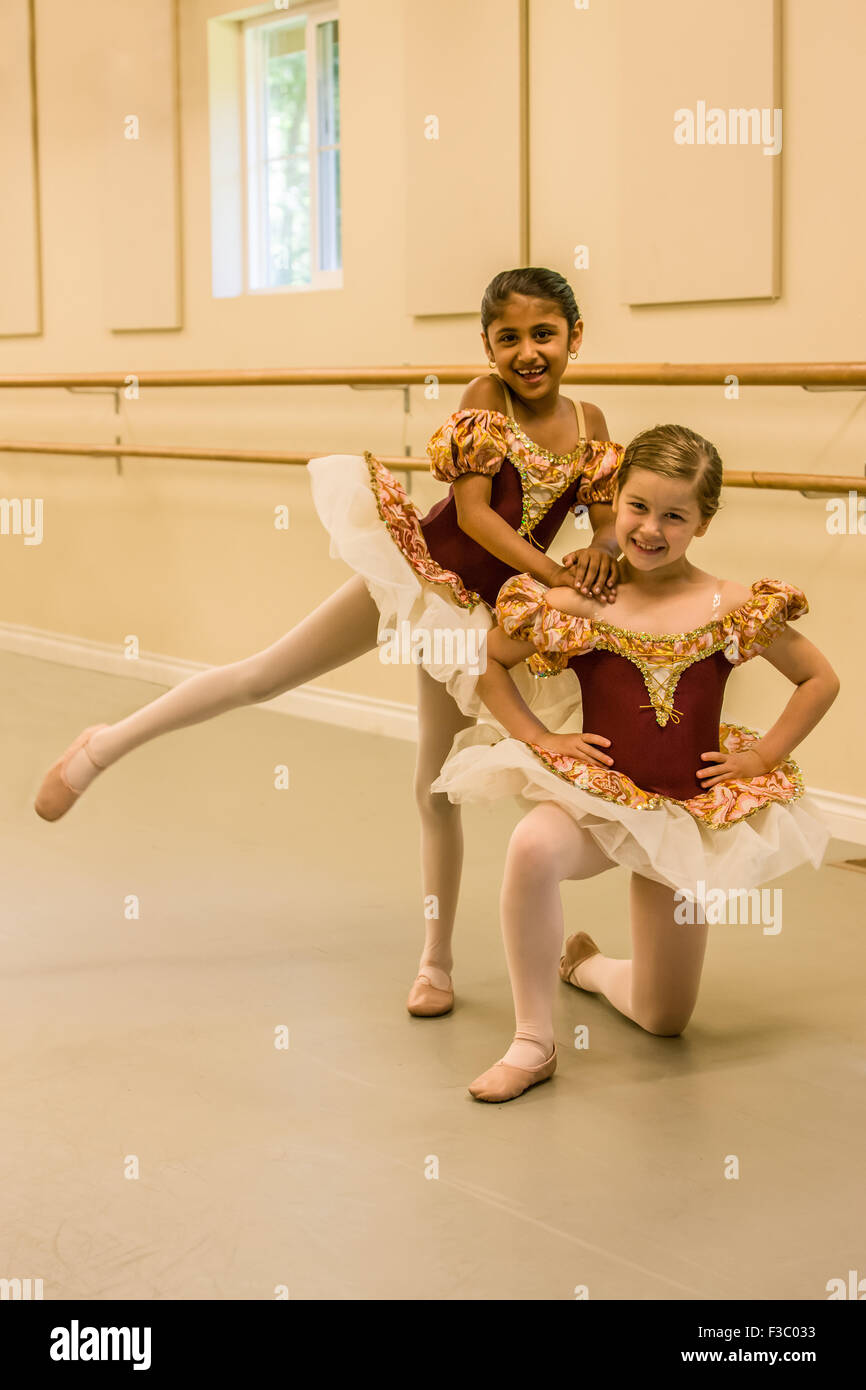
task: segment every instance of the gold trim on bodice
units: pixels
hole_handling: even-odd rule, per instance
[[[732,665],[740,664],[772,641],[788,620],[809,611],[803,592],[781,581],[761,580],[752,585],[752,597],[728,612],[686,632],[657,634],[620,628],[603,620],[561,613],[544,602],[544,585],[525,573],[504,584],[497,605],[497,620],[510,636],[535,643],[537,650],[526,662],[533,676],[550,676],[564,670],[571,656],[600,649],[625,657],[641,672],[651,703],[638,708],[653,708],[659,726],[679,722],[682,715],[674,706],[675,691],[684,672],[692,665],[723,650]]]
[[[683,712],[676,710],[674,703],[676,689],[683,674],[690,666],[713,655],[727,645],[728,638],[721,638],[704,650],[679,658],[670,653],[661,656],[659,660],[652,661],[633,649],[626,640],[622,644],[597,638],[586,652],[593,650],[605,650],[629,660],[641,673],[650,699],[650,705],[640,705],[640,709],[653,708],[659,727],[665,727],[668,722],[678,724]],[[558,674],[567,664],[568,657],[564,654],[551,653],[547,654],[538,653],[528,659],[528,666],[533,676],[542,677]],[[610,629],[625,638],[644,636],[624,629]],[[611,626],[595,621],[594,626],[598,628]]]
[[[522,512],[518,533],[537,545],[532,532],[560,497],[582,473],[581,461],[586,451],[586,443],[568,455],[558,457],[532,446],[535,453],[541,454],[548,462],[543,474],[534,473],[528,461],[515,454],[508,455],[520,478],[522,494]]]
[[[610,502],[623,447],[610,441],[591,440],[581,434],[577,447],[565,454],[556,454],[531,440],[513,418],[498,410],[465,409],[457,412],[432,436],[427,448],[434,476],[450,483],[469,471],[493,476],[508,458],[519,478],[521,490],[521,518],[516,532],[543,551],[533,532],[564,492],[577,483],[582,499]]]
[[[723,636],[706,649],[681,657],[669,652],[652,661],[629,647],[636,645],[625,642],[621,645],[602,640],[594,642],[594,648],[608,650],[629,660],[641,672],[650,700],[650,705],[641,705],[640,709],[652,708],[655,712],[656,720],[660,727],[665,727],[668,721],[678,724],[683,712],[675,709],[674,702],[676,689],[684,672],[698,662],[706,659],[725,647],[728,639]],[[642,637],[643,634],[631,633],[624,629],[610,628],[623,637]],[[597,620],[594,625],[597,629],[611,626]]]

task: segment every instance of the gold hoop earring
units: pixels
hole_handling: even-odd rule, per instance
[[[569,352],[569,360],[576,360],[578,356],[578,351]]]

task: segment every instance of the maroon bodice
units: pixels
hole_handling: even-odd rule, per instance
[[[732,667],[722,649],[690,665],[680,677],[673,694],[674,712],[663,727],[658,723],[642,673],[632,661],[620,654],[595,648],[583,655],[573,655],[567,664],[576,674],[581,686],[584,732],[603,735],[611,740],[611,746],[601,750],[613,758],[613,769],[629,776],[641,789],[678,800],[686,800],[706,789],[695,775],[697,769],[712,765],[701,761],[701,753],[718,749],[720,721],[724,688]]]
[[[502,585],[518,571],[493,555],[459,527],[453,484],[446,497],[439,502],[421,519],[420,526],[431,555],[437,564],[458,574],[466,587],[478,593],[491,608],[495,607],[497,595]],[[492,480],[490,506],[517,531],[521,524],[523,509],[523,493],[520,477],[510,458],[506,458]],[[577,476],[539,521],[531,534],[540,549],[547,550],[576,500],[582,477]]]

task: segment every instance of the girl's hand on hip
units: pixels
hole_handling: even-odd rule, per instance
[[[555,755],[569,757],[599,767],[613,766],[613,758],[601,751],[601,746],[610,747],[610,740],[603,736],[590,733],[570,734],[549,734],[537,742],[538,746]]]
[[[750,748],[734,753],[725,753],[717,750],[700,754],[703,760],[711,761],[716,765],[697,769],[696,777],[701,780],[703,788],[707,789],[727,780],[739,780],[755,778],[769,771],[764,760],[756,748]]]

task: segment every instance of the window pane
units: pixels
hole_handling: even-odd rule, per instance
[[[265,159],[288,157],[309,149],[310,137],[308,116],[305,26],[303,21],[290,25],[266,30],[265,57],[267,117],[266,131],[267,143]]]
[[[318,143],[322,146],[332,146],[339,143],[340,136],[339,113],[339,64],[338,25],[336,20],[317,25],[317,77]]]
[[[269,286],[308,284],[311,280],[309,161],[305,154],[294,159],[272,164],[268,167],[268,231],[267,270]]]
[[[341,269],[340,153],[338,148],[340,133],[339,92],[339,49],[337,20],[318,24],[316,33],[317,73],[317,115],[319,152],[317,169],[318,183],[318,238],[319,268],[324,271]]]
[[[341,268],[341,212],[339,192],[340,186],[340,150],[320,151],[318,169],[319,254],[321,270],[336,270]]]

